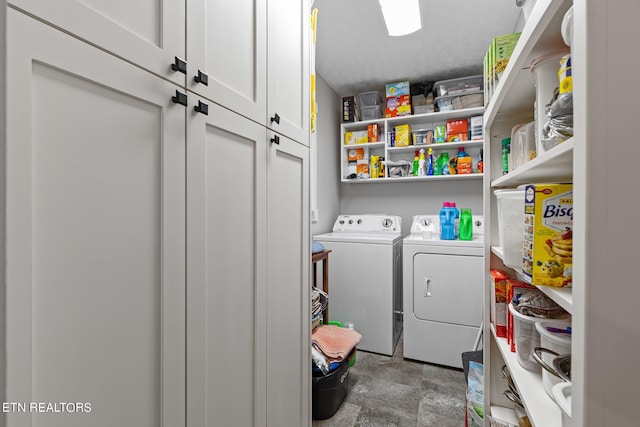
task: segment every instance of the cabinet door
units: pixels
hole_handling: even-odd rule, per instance
[[[266,125],[266,2],[257,0],[212,1],[197,0],[190,0],[187,5],[188,24],[187,29],[187,36],[189,73],[187,79],[188,88],[195,92],[261,124]],[[198,72],[206,74],[206,85],[203,79]]]
[[[208,104],[208,115],[197,113],[191,105],[188,111],[188,136],[187,215],[188,219],[187,268],[187,418],[189,426],[264,426],[266,379],[265,349],[266,259],[266,162],[267,149],[264,127],[215,104]],[[282,348],[280,359],[289,358]],[[207,101],[191,96],[194,102]]]
[[[267,426],[307,426],[310,419],[310,305],[309,270],[310,258],[309,181],[309,148],[287,138],[279,137],[278,143],[270,142],[267,183],[268,209],[267,213],[268,229],[267,273],[267,361]],[[270,139],[276,136],[270,132]]]
[[[309,130],[309,14],[307,1],[291,0],[268,1],[268,110],[267,125],[272,129],[308,146]],[[279,119],[275,121],[276,115]]]
[[[7,15],[7,105],[7,203],[6,400],[13,402],[84,402],[91,405],[91,413],[8,413],[8,426],[39,425],[45,415],[47,426],[184,426],[185,268],[184,218],[185,190],[184,107],[170,102],[176,86],[10,8]]]
[[[59,0],[53,1],[31,0],[8,0],[9,4],[56,26],[158,75],[182,85],[185,83],[185,74],[175,71],[171,67],[175,57],[185,58],[185,0]]]

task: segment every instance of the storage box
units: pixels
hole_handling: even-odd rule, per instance
[[[509,275],[504,271],[500,270],[491,270],[490,273],[492,278],[491,289],[491,302],[490,321],[494,326],[497,337],[507,338],[507,307],[508,303],[507,294],[507,279],[509,279]]]
[[[437,97],[451,95],[460,95],[479,91],[483,89],[483,75],[476,75],[440,81],[439,81],[434,84],[434,90]]]
[[[345,133],[345,145],[358,144],[364,144],[368,142],[368,133],[366,129],[361,131],[354,131]]]
[[[360,148],[351,148],[347,150],[348,161],[354,161],[361,160],[367,158],[368,158],[368,149]]]
[[[416,129],[412,131],[413,145],[420,145],[431,144],[434,142],[434,138],[433,129]]]
[[[410,125],[407,124],[403,125],[399,125],[395,127],[395,147],[407,146],[411,145],[412,140],[410,136],[411,134],[411,129]]]
[[[471,140],[483,140],[483,116],[474,116],[469,119],[470,122]]]
[[[400,116],[411,115],[411,110],[410,95],[401,95],[396,97],[388,97],[386,101],[386,105],[385,116],[389,118],[390,117],[395,117]]]
[[[327,419],[333,416],[337,411],[343,402],[349,390],[349,378],[350,360],[355,357],[355,348],[349,357],[345,358],[337,368],[325,375],[316,375],[315,371],[312,380],[312,415],[313,419],[320,420]]]
[[[378,141],[379,127],[377,123],[373,123],[368,125],[368,142],[376,142]]]
[[[361,117],[363,121],[379,119],[383,117],[383,109],[382,105],[374,105],[372,106],[364,107],[360,107]]]
[[[371,91],[369,92],[359,93],[360,107],[368,107],[376,105],[383,105],[383,100],[379,92],[375,91]]]
[[[343,117],[342,122],[352,122],[356,121],[356,110],[357,108],[355,98],[354,96],[342,97],[343,107]]]
[[[357,178],[362,179],[367,179],[370,177],[369,172],[369,160],[370,159],[367,158],[363,159],[357,160],[356,165],[357,166],[356,171]]]
[[[523,272],[533,285],[561,287],[571,287],[572,283],[572,184],[530,184],[525,187],[525,193],[523,265]]]
[[[403,95],[410,95],[410,87],[408,81],[404,81],[402,82],[392,83],[386,84],[386,96],[387,98],[391,97],[395,97]]]
[[[524,214],[524,197],[525,191],[516,189],[494,190],[497,201],[499,245],[503,250],[503,263],[507,266],[520,271],[522,267],[523,252]]]
[[[455,119],[453,120],[448,120],[446,123],[446,129],[447,135],[466,133],[468,132],[468,124],[467,119]]]

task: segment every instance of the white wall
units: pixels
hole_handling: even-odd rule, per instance
[[[340,184],[339,180],[340,140],[341,99],[326,83],[321,76],[317,76],[316,98],[318,103],[317,122],[317,141],[316,145],[317,165],[317,176],[311,179],[317,179],[317,206],[319,210],[318,221],[312,224],[312,235],[330,232],[336,219],[340,212]]]
[[[474,215],[481,215],[483,207],[482,196],[482,179],[477,180],[445,181],[391,182],[375,183],[342,183],[340,210],[344,214],[381,213],[402,216],[402,231],[404,236],[409,233],[413,215],[422,214],[438,214],[443,201],[455,201],[458,208],[471,208]]]
[[[6,131],[6,76],[5,72],[6,64],[6,1],[0,0],[0,313],[6,313],[5,307],[6,301],[5,296],[6,292],[5,271],[5,214],[5,180],[4,180],[6,169],[6,143],[5,139]],[[0,402],[6,401],[5,395],[6,383],[6,366],[5,351],[6,327],[5,317],[4,314],[0,316]],[[0,426],[6,426],[6,421],[4,414],[0,414]]]

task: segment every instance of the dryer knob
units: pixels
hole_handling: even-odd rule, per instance
[[[393,224],[393,223],[392,219],[388,218],[384,218],[382,222],[383,227],[388,228],[392,226]]]

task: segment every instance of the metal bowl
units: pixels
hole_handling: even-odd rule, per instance
[[[565,355],[560,355],[553,359],[553,365],[555,369],[558,374],[564,381],[571,382],[571,354],[563,354]]]

